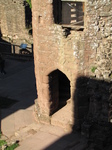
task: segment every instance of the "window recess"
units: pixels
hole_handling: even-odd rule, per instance
[[[61,0],[62,4],[62,25],[63,27],[74,28],[78,30],[83,29],[84,29],[84,18],[85,4],[84,0]]]

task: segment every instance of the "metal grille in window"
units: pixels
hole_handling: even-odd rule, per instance
[[[71,26],[82,26],[83,28],[84,24],[84,2],[77,2],[70,0],[72,1],[61,0],[62,2],[62,24],[68,26],[66,25]]]

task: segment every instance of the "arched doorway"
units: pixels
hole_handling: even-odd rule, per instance
[[[61,72],[61,71],[57,69],[58,70],[56,70],[52,72],[48,75],[49,79],[49,84],[50,100],[50,115],[51,115],[63,107],[67,104],[67,100],[70,99],[71,95],[70,88],[70,81],[65,74]]]

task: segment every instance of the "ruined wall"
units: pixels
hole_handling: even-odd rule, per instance
[[[111,63],[112,49],[112,27],[112,15],[111,17],[112,11],[112,4],[111,0],[105,0],[107,1],[100,0],[98,1],[89,1],[86,8],[87,12],[86,21],[87,19],[87,25],[85,33],[85,37],[87,40],[85,58],[88,54],[88,62],[89,60],[88,66],[86,63],[85,65],[91,69],[93,67],[95,71],[94,74],[98,79],[105,79],[111,80],[112,62]],[[91,75],[91,71],[88,72],[90,72],[89,74]],[[90,54],[87,53],[89,52]]]
[[[26,8],[24,4],[24,0],[1,0],[0,3],[0,22],[1,22],[0,26],[3,38],[4,38],[4,40],[18,44],[23,43],[21,42],[25,43],[27,42],[32,43],[32,36],[28,34],[28,30],[26,28],[26,14],[25,10]]]
[[[71,112],[75,113],[73,117],[70,112],[70,119],[72,123],[77,121],[79,124],[83,122],[86,115],[88,114],[91,101],[94,103],[95,108],[98,112],[98,116],[101,112],[103,116],[102,118],[107,121],[108,120],[109,102],[109,91],[111,80],[111,75],[112,69],[111,65],[112,45],[111,43],[112,39],[111,35],[112,31],[111,17],[112,11],[112,4],[111,0],[89,0],[85,1],[85,23],[84,30],[77,31],[76,29],[71,29],[69,34],[65,37],[65,28],[63,28],[61,24],[57,24],[56,20],[55,20],[53,15],[55,2],[58,4],[59,0],[57,1],[48,0],[40,1],[32,0],[33,12],[33,28],[34,48],[35,68],[36,80],[38,95],[38,100],[36,100],[36,109],[38,118],[42,121],[50,122],[49,116],[51,103],[50,102],[49,77],[50,73],[57,69],[64,73],[70,81],[71,99],[70,97]],[[93,119],[95,115],[93,112]],[[100,99],[100,103],[97,103],[99,100]],[[101,103],[101,107],[99,107]],[[105,108],[103,107],[105,104]]]

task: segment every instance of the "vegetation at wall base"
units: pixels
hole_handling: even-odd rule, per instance
[[[0,140],[0,149],[3,145],[4,146],[4,150],[13,150],[19,146],[19,144],[17,143],[15,143],[11,145],[7,145],[7,142],[4,140]]]
[[[26,0],[26,1],[29,5],[30,9],[32,8],[31,0]]]
[[[2,145],[6,145],[8,143],[4,140],[0,140],[0,148]]]
[[[4,150],[13,150],[20,145],[17,143],[15,143],[11,145],[6,147]]]
[[[0,132],[1,133],[0,140],[0,150],[2,149],[7,150],[13,150],[19,146],[18,142],[15,142],[11,144],[8,144],[6,140],[2,139],[1,140],[2,132]]]

